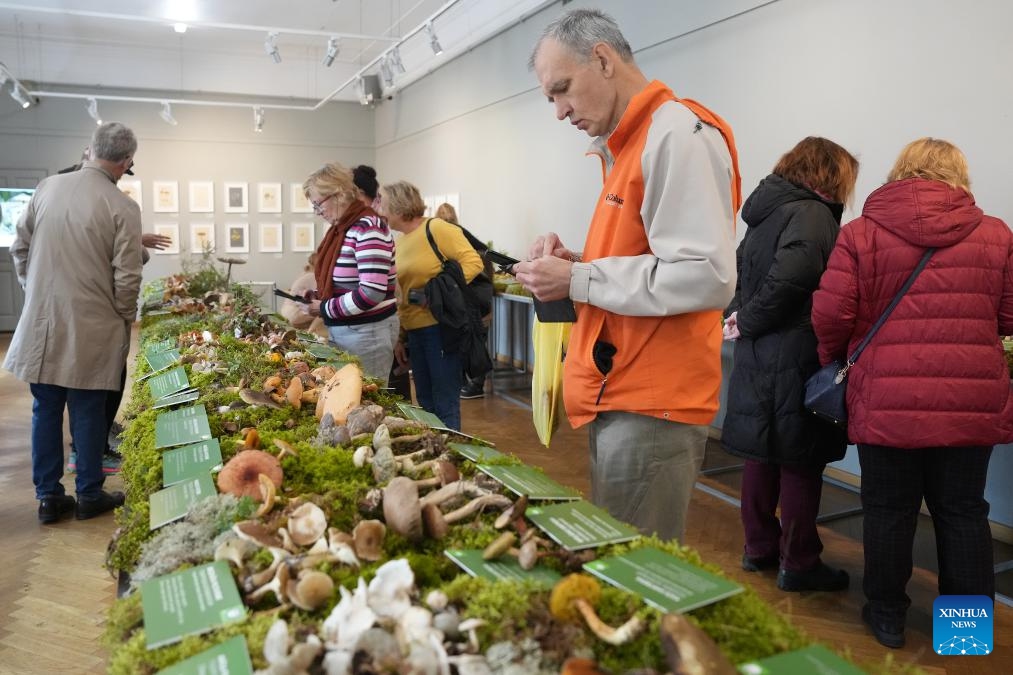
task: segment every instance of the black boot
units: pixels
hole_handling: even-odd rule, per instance
[[[846,571],[829,567],[825,563],[821,562],[811,569],[803,571],[792,571],[781,568],[777,578],[777,586],[782,590],[791,592],[814,591],[836,591],[847,590],[849,583],[849,576]]]

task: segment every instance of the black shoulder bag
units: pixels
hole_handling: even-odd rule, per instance
[[[810,377],[805,384],[804,407],[813,414],[843,429],[847,428],[847,415],[846,396],[847,374],[876,333],[880,328],[927,264],[935,249],[928,248],[916,267],[879,318],[851,355],[843,362],[838,359],[823,367]]]
[[[481,317],[491,311],[492,281],[481,272],[470,283],[466,282],[459,261],[445,257],[438,247],[430,231],[430,218],[425,224],[427,238],[435,255],[442,265],[442,271],[425,284],[425,293],[428,306],[441,327],[441,338],[444,350],[461,354],[464,371],[471,378],[479,377],[492,370],[492,362],[486,347],[486,331]]]

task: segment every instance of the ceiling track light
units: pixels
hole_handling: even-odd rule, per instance
[[[281,62],[282,60],[279,50],[276,43],[279,33],[275,32],[269,32],[267,38],[264,43],[265,52],[269,55],[276,64]]]
[[[397,74],[402,74],[406,73],[406,69],[401,59],[398,46],[396,46],[390,51],[389,60]]]
[[[434,55],[439,56],[444,51],[434,31],[432,22],[428,22],[425,29],[429,37],[430,45]]]
[[[160,116],[165,122],[173,126],[179,125],[178,124],[177,120],[173,117],[170,103],[167,101],[163,101]]]
[[[11,94],[10,94],[13,99],[20,104],[23,109],[27,109],[32,105],[32,101],[27,92],[19,82],[15,82],[12,87]]]
[[[384,56],[380,64],[380,72],[385,84],[388,88],[392,87],[394,79],[392,69],[387,56]]]
[[[263,107],[258,106],[253,108],[254,122],[254,131],[258,133],[262,133],[263,129],[265,115]]]
[[[88,113],[98,126],[102,125],[102,120],[99,114],[97,99],[93,97],[88,97],[87,109]]]
[[[328,39],[326,51],[322,64],[324,67],[330,67],[339,53],[340,49],[340,38],[332,37]]]

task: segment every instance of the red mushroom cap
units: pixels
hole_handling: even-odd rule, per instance
[[[238,497],[247,496],[257,501],[262,500],[258,476],[263,473],[269,477],[276,487],[281,487],[283,475],[280,463],[274,455],[260,450],[245,450],[238,453],[224,465],[218,476],[218,486],[219,492],[232,494]]]

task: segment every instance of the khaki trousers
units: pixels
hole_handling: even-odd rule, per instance
[[[656,534],[664,540],[675,539],[682,540],[689,502],[704,456],[708,432],[707,425],[690,425],[627,412],[612,411],[599,414],[590,426],[591,501],[605,509],[614,517],[636,527],[645,535]]]

